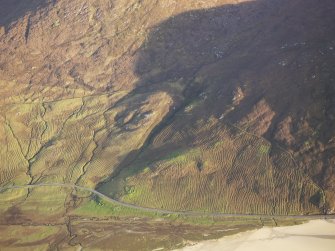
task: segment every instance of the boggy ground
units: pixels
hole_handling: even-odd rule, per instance
[[[0,203],[0,212],[3,217],[0,220],[0,246],[8,250],[21,250],[32,249],[53,250],[57,249],[68,250],[77,250],[78,248],[104,250],[131,250],[135,248],[139,250],[169,250],[202,241],[229,235],[266,226],[281,226],[301,223],[309,219],[305,217],[295,218],[281,217],[239,216],[202,216],[146,212],[117,205],[96,197],[88,193],[82,194],[78,191],[67,188],[50,189],[51,187],[36,188],[35,195],[39,193],[40,197],[26,199],[24,188],[7,190],[7,200]],[[61,196],[65,194],[73,194],[65,200]],[[8,195],[12,195],[11,199]]]
[[[137,219],[130,218],[126,219],[110,219],[106,220],[86,219],[71,219],[69,225],[36,225],[32,226],[26,225],[10,225],[0,226],[1,235],[0,244],[1,247],[6,247],[6,250],[18,250],[27,248],[37,250],[54,250],[58,249],[67,250],[78,250],[78,248],[101,250],[152,250],[162,248],[159,250],[171,250],[194,242],[211,239],[233,234],[242,231],[249,230],[260,227],[253,224],[233,227],[225,226],[216,227],[196,226],[185,224],[166,222],[168,221],[152,221],[149,219]],[[70,231],[66,227],[70,227]]]
[[[53,250],[57,249],[68,250],[77,250],[78,248],[104,250],[131,250],[135,248],[139,250],[153,250],[157,248],[164,250],[169,250],[199,241],[225,236],[248,230],[259,228],[265,225],[270,226],[300,223],[306,219],[277,219],[254,217],[196,216],[184,216],[176,214],[147,213],[140,210],[121,207],[95,197],[90,194],[81,194],[68,188],[56,189],[45,187],[33,192],[41,196],[27,199],[23,189],[6,190],[7,199],[0,202],[0,212],[3,217],[0,220],[0,247],[9,250],[24,250],[29,249],[40,250]],[[63,194],[73,194],[64,201]]]

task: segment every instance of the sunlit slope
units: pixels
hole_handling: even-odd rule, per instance
[[[135,151],[141,147],[151,130],[156,126],[169,110],[171,99],[164,93],[156,93],[144,95],[136,95],[120,102],[123,93],[111,95],[101,95],[43,103],[21,104],[6,106],[5,118],[2,123],[3,133],[1,134],[3,145],[8,147],[2,148],[1,159],[6,160],[1,163],[1,184],[16,183],[15,184],[56,182],[81,184],[92,187],[99,181],[108,177],[125,157],[130,150]]]

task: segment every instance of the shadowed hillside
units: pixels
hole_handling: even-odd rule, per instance
[[[287,205],[273,212],[288,213],[292,210],[298,212],[311,203],[318,207],[327,207],[314,189],[298,185],[312,180],[324,189],[332,202],[332,192],[334,153],[334,129],[332,125],[335,118],[334,59],[334,15],[335,5],[330,1],[255,1],[184,13],[153,27],[148,39],[141,47],[134,70],[141,78],[136,91],[168,91],[176,102],[171,114],[150,137],[149,142],[132,165],[139,166],[140,161],[145,174],[139,174],[131,181],[119,186],[117,194],[134,203],[141,203],[148,206],[178,209],[206,208],[210,204],[216,211],[224,210],[224,204],[231,204],[230,199],[226,202],[224,197],[231,196],[237,200],[227,211],[234,211],[241,198],[249,197],[250,207],[248,211],[265,213],[273,209],[254,209],[258,197],[264,197],[259,203]],[[271,202],[271,196],[277,197],[283,195],[282,202]],[[258,148],[264,149],[265,159],[258,155]],[[128,161],[123,169],[134,168]],[[180,161],[171,161],[171,152]],[[130,186],[132,194],[123,195]],[[295,186],[297,190],[295,196],[290,193]],[[222,141],[221,148],[212,147]],[[240,141],[236,140],[237,135],[244,135]],[[229,195],[221,193],[230,189]],[[306,204],[294,207],[306,200]],[[212,189],[213,182],[219,186]],[[265,176],[263,172],[274,172]],[[241,190],[245,191],[237,194],[233,192]],[[179,206],[172,205],[180,200]],[[163,201],[170,197],[170,202]],[[213,176],[219,180],[213,181]]]
[[[28,23],[27,25],[29,26],[29,15],[34,13],[40,8],[42,8],[56,1],[52,0],[31,0],[27,1],[23,0],[1,0],[0,3],[0,27],[3,26],[7,29],[14,22],[28,14]],[[29,27],[26,28],[29,30]]]

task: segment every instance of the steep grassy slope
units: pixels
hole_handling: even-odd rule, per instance
[[[166,127],[157,138],[153,141],[151,149],[139,156],[133,166],[123,172],[109,183],[104,184],[101,189],[127,202],[157,208],[166,208],[177,211],[190,210],[235,213],[243,212],[253,214],[298,214],[302,212],[318,213],[325,201],[323,191],[305,174],[299,168],[290,154],[278,146],[272,145],[264,139],[231,126],[225,126],[214,118],[208,121],[198,121],[196,125],[187,127],[177,131],[171,126]],[[188,145],[190,140],[192,145]],[[315,198],[314,202],[311,198]]]

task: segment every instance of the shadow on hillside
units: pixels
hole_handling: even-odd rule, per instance
[[[6,31],[7,31],[10,25],[17,20],[25,15],[29,12],[34,12],[38,9],[47,5],[53,2],[55,2],[55,0],[0,0],[0,27],[4,26]]]
[[[245,97],[225,119],[235,124],[250,113],[257,102],[264,100],[266,105],[257,107],[259,114],[250,119],[260,120],[259,129],[266,138],[273,142],[279,123],[289,115],[298,122],[300,118],[307,118],[311,127],[315,128],[321,124],[319,139],[326,143],[331,139],[334,131],[330,117],[335,115],[335,73],[332,69],[335,65],[335,2],[331,0],[318,1],[314,0],[256,0],[214,8],[191,11],[174,16],[152,28],[147,40],[137,53],[137,60],[134,66],[134,71],[140,78],[138,88],[144,91],[153,91],[170,90],[165,86],[170,82],[181,82],[185,88],[183,95],[186,101],[181,106],[181,110],[190,102],[202,95],[208,97],[192,119],[185,118],[177,123],[181,126],[192,124],[198,119],[213,116],[219,118],[231,103],[238,88],[242,89]],[[174,120],[174,110],[171,116],[153,132],[147,143],[149,143],[160,128]],[[323,160],[328,167],[326,154]],[[268,126],[266,121],[271,121],[268,128],[261,128]],[[307,140],[303,138],[299,141]]]
[[[335,2],[331,0],[320,1],[314,0],[257,0],[209,9],[191,11],[172,17],[153,28],[146,43],[140,49],[134,71],[141,79],[139,87],[151,90],[164,90],[164,83],[181,80],[186,88],[184,95],[188,98],[194,98],[201,93],[205,93],[208,98],[206,105],[207,109],[206,114],[213,115],[220,117],[224,108],[232,99],[237,87],[241,87],[245,91],[246,97],[241,103],[238,110],[233,112],[230,117],[233,122],[237,121],[250,111],[251,107],[261,99],[265,99],[275,114],[275,118],[279,119],[288,108],[295,115],[301,115],[306,107],[310,106],[313,101],[310,97],[315,90],[319,88],[318,93],[327,93],[324,98],[333,99],[335,92],[334,83],[322,83],[330,78],[329,74],[335,79],[334,72],[323,76],[317,65],[325,62],[334,63],[334,57],[325,48],[335,45]],[[322,46],[325,50],[322,56],[318,51]],[[322,82],[316,88],[317,81]],[[328,110],[335,108],[328,106]]]
[[[173,110],[166,120],[153,131],[142,150],[150,143],[153,137],[168,123],[177,121],[177,128],[190,125],[200,118],[205,119],[211,116],[219,118],[231,103],[238,87],[242,89],[245,97],[228,116],[227,120],[233,123],[240,121],[246,114],[250,113],[257,102],[264,99],[271,112],[265,111],[264,116],[273,113],[274,117],[270,119],[271,125],[264,136],[272,141],[274,137],[273,132],[279,122],[289,115],[298,119],[306,115],[306,109],[310,109],[316,100],[324,102],[326,106],[326,113],[335,113],[335,73],[330,68],[335,65],[334,56],[329,48],[335,48],[335,2],[331,0],[320,1],[316,0],[256,0],[214,8],[191,11],[172,17],[152,28],[147,40],[136,53],[137,59],[133,71],[141,78],[134,93],[143,92],[168,91],[173,96],[173,91],[167,87],[172,82],[180,82],[185,88],[183,93],[185,102],[180,103],[181,110],[192,100],[206,97],[201,108],[195,114],[174,120],[179,108]],[[322,133],[325,141],[333,134],[332,123],[325,117],[319,117],[330,130],[324,129]],[[141,151],[131,153],[119,167],[119,171],[131,164]],[[325,65],[331,70],[319,69],[321,64]],[[256,116],[256,120],[266,120],[267,118]],[[317,120],[310,123],[321,123]],[[119,173],[114,173],[114,178]]]

